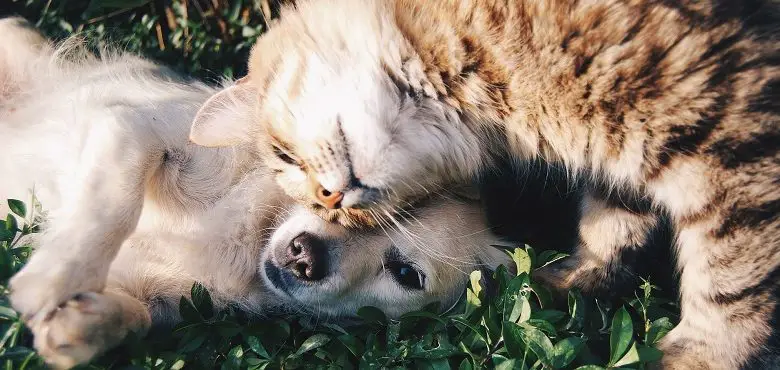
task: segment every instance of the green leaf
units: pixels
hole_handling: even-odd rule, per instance
[[[566,316],[564,312],[556,310],[548,309],[550,310],[545,310],[533,311],[531,314],[531,318],[534,319],[544,320],[551,323],[555,324]]]
[[[321,347],[329,342],[331,338],[324,334],[315,334],[308,338],[304,341],[296,352],[295,351],[296,355],[300,355],[307,352],[317,348]]]
[[[583,366],[578,367],[574,370],[605,370],[605,368],[600,366],[594,365],[585,365]]]
[[[256,336],[250,336],[245,339],[248,345],[251,350],[263,358],[270,359],[271,357],[263,345],[261,341]]]
[[[527,321],[531,315],[531,306],[526,296],[521,294],[520,294],[515,301],[514,306],[509,316],[508,320],[515,323],[519,323]]]
[[[18,318],[18,314],[12,309],[10,307],[0,306],[0,317],[1,317],[14,320]]]
[[[22,218],[25,218],[27,214],[26,207],[26,205],[22,201],[15,199],[8,199],[7,201],[9,208],[13,213]]]
[[[6,229],[14,234],[14,235],[19,231],[16,217],[12,214],[8,213],[5,221]]]
[[[609,365],[611,366],[615,364],[626,352],[628,350],[633,338],[633,324],[630,316],[625,307],[621,307],[615,314],[612,321],[610,336],[610,358]]]
[[[510,356],[514,358],[523,358],[524,354],[527,349],[527,346],[523,340],[522,333],[522,328],[517,324],[507,321],[504,326],[504,341],[506,349]]]
[[[183,353],[191,352],[199,348],[205,342],[207,334],[199,330],[192,329],[186,333],[182,339],[179,344],[179,351]]]
[[[385,325],[387,321],[386,315],[378,308],[370,306],[365,306],[358,309],[357,314],[359,317],[363,318],[366,322]]]
[[[553,352],[553,345],[549,338],[544,333],[538,329],[526,324],[521,324],[523,340],[526,342],[529,348],[545,366],[551,366],[550,362]]]
[[[436,370],[450,370],[451,368],[449,364],[449,361],[446,358],[442,359],[431,360],[429,363],[431,367],[431,369]]]
[[[355,356],[358,357],[362,354],[363,350],[363,346],[362,342],[355,337],[351,335],[347,334],[343,334],[336,338]]]
[[[458,370],[473,370],[474,367],[472,363],[469,358],[467,358],[462,361],[461,362],[458,367]]]
[[[523,358],[526,348],[531,350],[544,365],[549,367],[554,348],[549,338],[541,331],[529,325],[523,324],[517,324],[507,321],[504,324],[504,338],[508,353],[515,358]]]
[[[545,287],[540,284],[536,283],[531,283],[530,287],[537,299],[541,308],[543,309],[552,305],[552,296],[548,288]]]
[[[491,359],[495,370],[513,370],[518,368],[525,369],[526,367],[517,360],[508,358],[497,354],[492,354]]]
[[[661,359],[663,355],[663,352],[655,348],[646,346],[638,346],[639,357],[641,362],[646,363],[653,362]]]
[[[212,300],[208,291],[204,286],[197,282],[195,282],[191,288],[191,294],[192,302],[199,313],[205,318],[209,318],[213,317],[213,304]]]
[[[566,330],[576,330],[582,328],[583,324],[585,320],[585,309],[584,300],[582,296],[578,290],[574,289],[568,292],[569,320],[565,327]]]
[[[321,326],[328,328],[332,330],[341,334],[349,334],[345,329],[340,326],[336,324],[330,323],[322,323]]]
[[[480,292],[481,292],[482,288],[480,284],[480,281],[482,277],[482,271],[480,270],[475,270],[470,273],[470,278],[469,276],[471,286],[471,290],[473,291],[475,295],[479,296]]]
[[[170,370],[179,370],[183,369],[186,364],[185,360],[179,359],[171,366]]]
[[[637,349],[636,342],[634,342],[625,354],[617,361],[611,366],[614,367],[619,367],[634,364],[640,362],[639,353]]]
[[[562,340],[555,344],[553,351],[553,358],[551,362],[554,368],[562,368],[570,364],[575,358],[585,343],[584,339],[577,337],[570,337]]]
[[[185,322],[200,322],[204,321],[197,309],[190,300],[183,296],[180,299],[179,307],[179,311],[182,318]]]
[[[8,228],[5,220],[0,220],[0,241],[6,241],[11,242],[14,238],[17,232],[13,231],[12,231]]]
[[[526,324],[537,328],[546,334],[552,336],[556,336],[557,332],[554,326],[548,322],[544,320],[534,319],[529,319]]]
[[[516,248],[511,255],[516,267],[517,275],[523,273],[530,274],[532,266],[532,262],[531,258],[529,254],[526,250],[520,248]]]
[[[541,268],[558,261],[569,256],[568,254],[562,253],[552,250],[545,250],[538,256],[539,264],[536,268]]]
[[[4,280],[8,279],[13,275],[13,271],[14,263],[10,253],[7,249],[0,247],[0,279]]]
[[[667,317],[663,317],[653,321],[650,326],[646,334],[645,343],[650,344],[655,344],[669,332],[673,329],[674,325]]]
[[[241,345],[237,345],[230,350],[227,356],[227,361],[223,362],[222,369],[240,369],[242,360],[244,353],[244,351]]]
[[[247,369],[250,370],[262,370],[268,367],[271,363],[271,362],[267,360],[261,359],[251,358],[253,359],[247,359],[246,363],[248,364]]]

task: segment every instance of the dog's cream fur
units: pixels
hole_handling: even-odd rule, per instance
[[[377,306],[393,317],[436,300],[451,305],[461,293],[469,271],[478,267],[494,267],[509,260],[504,253],[486,246],[498,240],[488,231],[479,208],[471,201],[436,196],[405,220],[373,230],[352,230],[324,221],[285,196],[266,167],[250,166],[258,161],[246,148],[206,148],[188,143],[189,126],[199,106],[218,89],[182,79],[164,68],[133,56],[117,54],[96,58],[71,41],[71,45],[54,47],[20,19],[0,19],[0,88],[0,136],[4,144],[4,155],[0,159],[0,197],[28,199],[32,187],[47,212],[43,233],[34,241],[40,246],[26,266],[10,281],[12,303],[35,333],[35,346],[48,362],[60,368],[84,362],[117,343],[130,331],[145,331],[152,323],[178,321],[176,304],[196,280],[208,287],[217,306],[232,302],[257,315],[283,310],[333,317],[351,316],[363,305]],[[303,233],[314,238],[327,248],[327,272],[319,282],[296,281],[278,258]],[[411,267],[425,279],[422,290],[401,285],[393,266]],[[270,278],[269,268],[287,274],[284,285]]]

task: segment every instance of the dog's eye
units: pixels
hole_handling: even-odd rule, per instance
[[[409,289],[420,290],[424,289],[425,279],[425,275],[420,272],[411,265],[410,264],[398,261],[392,261],[387,263],[387,269],[399,284]]]
[[[296,160],[276,145],[273,145],[273,149],[274,153],[279,159],[288,164],[294,165],[298,165],[298,161]]]

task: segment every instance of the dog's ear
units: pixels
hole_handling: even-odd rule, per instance
[[[255,101],[257,95],[253,87],[244,77],[231,86],[226,88],[209,98],[199,110],[194,118],[189,137],[190,141],[201,146],[212,147],[221,147],[239,144],[249,141],[251,136],[253,121],[253,112],[255,104],[259,104],[259,101]]]

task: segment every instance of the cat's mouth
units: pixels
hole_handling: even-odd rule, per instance
[[[332,223],[336,223],[348,228],[356,228],[373,227],[378,225],[378,221],[372,211],[367,209],[351,208],[328,209],[321,205],[315,203],[310,205],[309,209],[323,219]]]
[[[415,209],[423,207],[426,202],[431,199],[431,196],[421,196],[413,201],[405,202],[406,207],[376,204],[367,208],[349,208],[329,209],[319,204],[314,203],[309,206],[309,210],[323,219],[328,222],[336,223],[348,228],[371,228],[383,225],[394,225],[399,220],[414,217]]]

